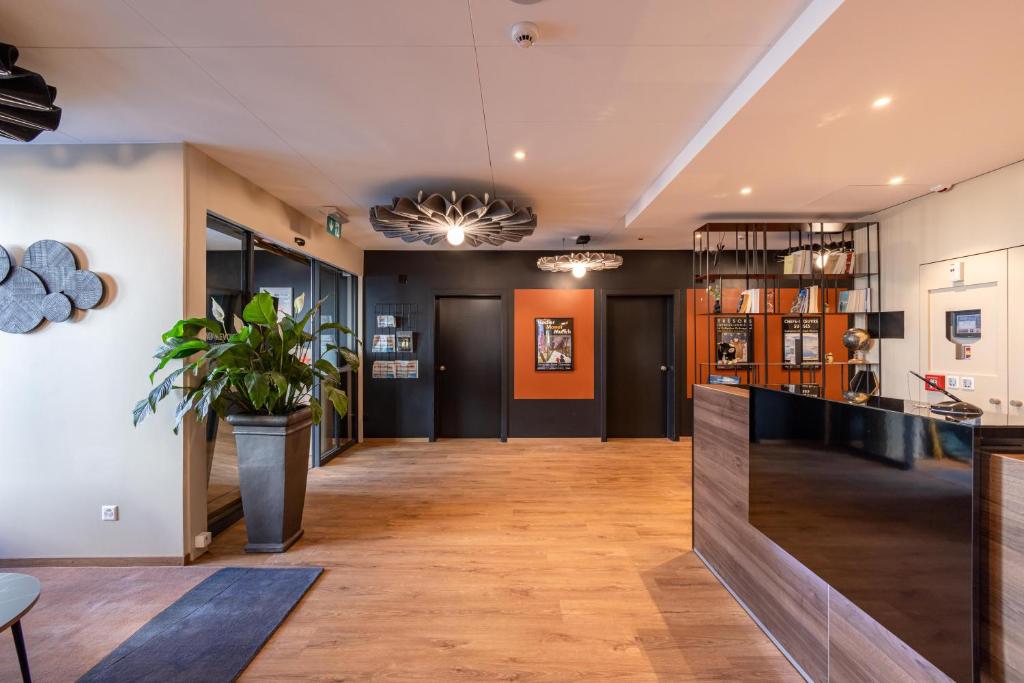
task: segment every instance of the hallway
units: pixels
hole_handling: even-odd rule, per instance
[[[216,537],[211,551],[191,567],[49,567],[18,569],[41,578],[45,587],[38,605],[24,624],[38,681],[74,681],[138,628],[221,565],[324,566],[323,575],[245,671],[241,680],[452,681],[464,680],[799,681],[797,673],[691,551],[690,441],[644,440],[521,440],[510,441],[376,442],[359,446],[309,475],[304,538],[282,555],[244,555],[244,521]],[[0,638],[0,681],[17,675],[11,640]]]
[[[201,565],[318,565],[326,572],[248,669],[243,680],[280,680],[291,677],[443,681],[458,680],[800,680],[795,671],[690,550],[691,505],[689,441],[523,440],[503,444],[490,441],[380,442],[364,445],[310,475],[304,538],[286,555],[245,556],[243,522],[220,534]]]

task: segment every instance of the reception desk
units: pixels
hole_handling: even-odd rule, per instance
[[[976,425],[955,424],[899,401],[875,398],[867,405],[854,405],[762,387],[697,386],[695,390],[694,479],[694,549],[807,679],[818,681],[925,681],[1022,680],[1024,669],[1024,545],[1024,425],[1015,425],[1004,416],[989,416]]]

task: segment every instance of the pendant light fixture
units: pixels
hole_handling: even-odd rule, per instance
[[[390,206],[379,205],[371,208],[369,218],[373,228],[388,238],[398,238],[410,243],[420,241],[433,245],[445,240],[455,247],[465,242],[474,247],[484,244],[499,246],[507,242],[518,242],[532,234],[537,225],[537,217],[530,207],[517,207],[514,203],[491,197],[486,192],[482,200],[470,193],[459,198],[453,190],[448,198],[434,193],[425,198],[421,190],[415,198],[396,197]]]
[[[549,272],[562,273],[568,272],[577,278],[582,278],[590,271],[608,270],[617,269],[623,265],[623,257],[614,253],[585,251],[538,258],[537,267],[541,270]],[[576,240],[578,245],[586,245],[589,241],[589,236],[582,236]]]
[[[19,55],[18,49],[11,45],[0,43],[0,137],[22,142],[33,141],[42,131],[55,131],[60,123],[62,110],[53,103],[56,96],[56,88],[48,85],[43,78],[38,74],[16,66]]]

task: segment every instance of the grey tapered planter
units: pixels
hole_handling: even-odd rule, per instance
[[[305,408],[287,416],[231,415],[225,419],[234,427],[242,502],[248,536],[245,552],[253,553],[284,552],[303,535],[302,520],[309,457],[312,419],[310,408]]]

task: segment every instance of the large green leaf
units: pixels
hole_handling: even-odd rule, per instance
[[[270,391],[270,387],[266,375],[259,372],[250,372],[245,377],[245,385],[252,405],[258,410],[262,408],[266,403]]]
[[[261,292],[254,297],[243,309],[243,319],[245,322],[268,326],[277,324],[277,312],[272,295],[265,292]]]
[[[179,345],[172,350],[163,355],[160,362],[154,370],[150,373],[149,378],[151,382],[154,380],[155,375],[173,360],[186,358],[196,353],[209,349],[209,345],[204,341],[196,339],[192,339]]]
[[[327,386],[325,390],[326,395],[334,407],[339,417],[347,416],[349,404],[349,398],[345,392],[332,386]]]
[[[180,320],[169,330],[162,335],[162,340],[167,344],[171,339],[185,337],[190,338],[195,337],[198,332],[205,329],[216,334],[223,334],[223,327],[215,321],[204,318],[188,318],[190,319]]]
[[[331,363],[325,359],[321,358],[316,361],[315,367],[330,378],[330,379],[336,383],[340,383],[340,374],[337,368]]]
[[[314,398],[311,398],[309,404],[311,411],[311,418],[314,424],[320,424],[322,417],[323,409],[319,401]]]

